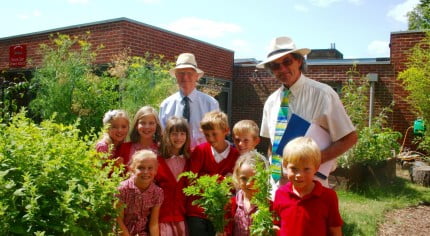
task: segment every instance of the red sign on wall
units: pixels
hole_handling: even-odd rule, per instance
[[[9,66],[12,67],[22,67],[26,66],[26,55],[27,57],[26,45],[13,45],[15,46],[10,46],[9,51]]]

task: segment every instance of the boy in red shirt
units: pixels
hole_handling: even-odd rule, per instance
[[[343,223],[339,212],[337,195],[334,191],[323,186],[318,181],[314,181],[313,178],[318,169],[321,162],[321,154],[318,146],[311,138],[299,137],[289,142],[284,149],[282,166],[283,172],[287,174],[289,182],[285,185],[280,187],[276,192],[274,203],[274,209],[280,219],[280,235],[342,235],[341,227]]]
[[[207,142],[199,145],[194,149],[191,155],[190,170],[200,176],[205,175],[213,175],[217,174],[223,176],[228,176],[232,174],[235,163],[239,156],[239,152],[227,141],[224,139],[229,132],[229,127],[227,115],[220,111],[213,111],[206,113],[200,123],[200,126],[206,138]],[[207,218],[202,208],[198,206],[192,205],[192,201],[196,199],[191,197],[187,201],[187,223],[190,236],[212,236],[216,233],[212,224]]]

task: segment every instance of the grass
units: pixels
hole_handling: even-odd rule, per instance
[[[340,190],[336,190],[338,195],[341,215],[344,221],[343,232],[344,235],[377,235],[378,229],[378,225],[384,221],[384,216],[386,212],[395,209],[418,205],[422,203],[430,203],[430,188],[416,185],[403,178],[397,177],[391,184],[383,186],[366,186],[362,187],[358,190],[350,191]]]

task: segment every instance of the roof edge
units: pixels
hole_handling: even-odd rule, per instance
[[[33,36],[41,34],[54,33],[58,31],[61,31],[85,27],[97,25],[125,21],[136,24],[144,26],[151,28],[171,34],[175,35],[195,41],[218,48],[224,50],[229,51],[234,53],[233,50],[218,46],[210,43],[181,34],[174,32],[155,26],[151,25],[135,20],[125,17],[118,17],[120,18],[115,18],[104,20],[97,21],[86,23],[67,26],[40,31],[16,35],[0,38],[0,41],[14,39],[14,38],[23,37]]]

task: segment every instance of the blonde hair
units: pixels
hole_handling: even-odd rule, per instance
[[[228,118],[227,116],[224,112],[218,111],[214,110],[216,111],[211,111],[205,114],[202,119],[200,123],[200,126],[202,130],[216,130],[214,129],[228,130],[229,128]]]
[[[255,138],[259,137],[259,128],[257,124],[252,120],[241,120],[235,124],[233,128],[233,134],[235,135],[239,135],[249,133]]]
[[[149,150],[142,150],[135,152],[132,156],[132,158],[130,166],[131,170],[133,170],[135,169],[137,164],[142,161],[145,160],[151,160],[155,161],[157,167],[158,165],[157,156],[153,151]]]
[[[239,172],[241,167],[245,164],[249,165],[250,166],[255,170],[258,163],[264,163],[264,167],[267,169],[269,164],[268,163],[265,157],[256,151],[250,151],[240,156],[238,160],[236,161],[232,176],[233,184],[237,187],[235,188],[239,188],[240,178],[240,174]]]
[[[137,125],[139,121],[142,117],[150,115],[154,116],[156,123],[156,132],[155,132],[153,140],[158,143],[160,141],[161,137],[161,127],[157,112],[153,107],[149,106],[145,106],[141,108],[136,112],[136,113],[133,120],[133,125],[130,132],[130,140],[135,143],[140,141],[140,136],[138,132]]]
[[[127,120],[128,123],[130,123],[129,118],[127,114],[124,110],[116,109],[114,110],[110,110],[104,114],[102,121],[105,129],[109,130],[113,121],[119,118],[123,118]],[[112,140],[108,133],[109,132],[105,132],[103,136],[102,141],[103,141],[108,144],[112,144]]]
[[[285,147],[283,151],[283,167],[287,167],[288,163],[298,164],[304,162],[310,161],[317,167],[321,164],[321,154],[320,150],[318,146],[311,138],[305,137],[299,137],[290,141]]]
[[[185,158],[189,158],[190,154],[190,135],[188,123],[185,118],[173,116],[168,119],[166,123],[166,126],[163,132],[160,151],[161,152],[161,156],[165,158],[170,158],[172,154],[170,151],[173,145],[171,142],[170,138],[170,134],[173,132],[185,132],[186,134],[186,140],[184,144],[180,150],[179,149],[179,154],[184,156]]]

